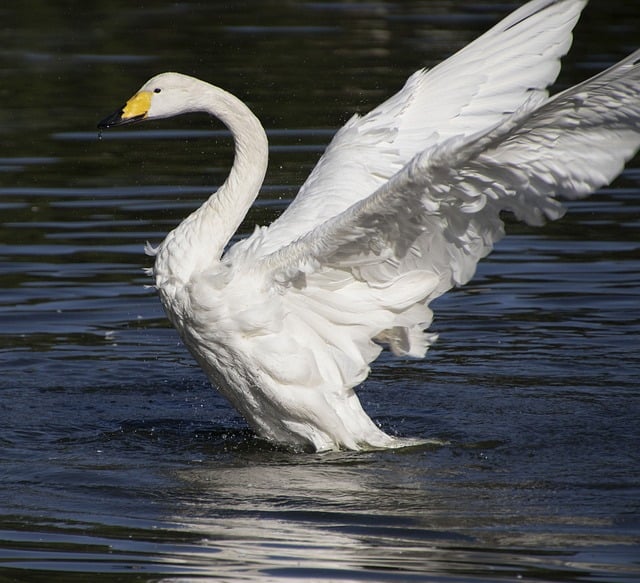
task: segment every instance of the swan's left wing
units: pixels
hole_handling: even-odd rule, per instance
[[[253,268],[261,271],[286,296],[314,295],[316,315],[330,307],[322,305],[323,298],[338,305],[341,291],[357,285],[363,298],[376,296],[379,310],[386,310],[387,319],[362,309],[355,295],[333,309],[334,317],[349,322],[348,311],[362,312],[354,321],[366,330],[370,337],[388,341],[396,353],[420,356],[427,349],[429,339],[421,334],[430,321],[430,314],[423,306],[452,287],[469,281],[478,262],[504,233],[500,211],[510,211],[519,219],[535,225],[564,213],[556,197],[579,198],[610,182],[640,146],[640,50],[610,69],[555,97],[534,111],[523,111],[493,130],[472,140],[456,138],[416,156],[409,164],[369,197],[355,204],[339,216],[325,222],[305,236],[259,261]],[[327,288],[340,293],[326,294]]]
[[[456,136],[470,136],[495,126],[521,107],[528,98],[547,99],[547,85],[554,81],[560,69],[560,59],[571,45],[571,32],[587,0],[534,0],[522,6],[474,41],[435,67],[414,73],[399,92],[364,116],[355,116],[338,132],[292,203],[273,224],[257,233],[245,244],[258,246],[261,253],[267,254],[291,242],[371,194],[410,161],[416,154]]]

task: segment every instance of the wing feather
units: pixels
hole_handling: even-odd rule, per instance
[[[355,116],[338,132],[290,206],[270,227],[255,234],[255,246],[265,255],[289,243],[368,196],[406,165],[416,154],[456,136],[471,136],[494,126],[519,109],[527,99],[546,100],[546,87],[555,80],[560,68],[559,60],[571,45],[571,32],[587,0],[535,0],[523,6],[450,58],[431,69],[415,72],[398,93],[363,117]]]
[[[433,317],[428,303],[452,287],[466,283],[474,273],[478,262],[505,233],[501,212],[507,210],[532,225],[560,217],[564,211],[556,196],[581,197],[612,180],[640,145],[640,52],[584,83],[549,100],[544,88],[557,76],[558,59],[569,46],[571,30],[585,2],[579,0],[534,0],[442,65],[413,75],[403,90],[364,118],[354,118],[339,132],[289,210],[267,230],[263,229],[231,249],[225,261],[240,278],[248,274],[253,285],[259,282],[271,299],[279,298],[278,338],[295,340],[301,365],[286,380],[297,387],[302,374],[320,385],[346,391],[365,379],[369,365],[386,342],[397,355],[423,356],[436,335],[425,333]],[[279,342],[268,336],[255,353],[256,360],[265,359]],[[274,373],[288,370],[274,357]]]
[[[500,213],[508,210],[521,220],[534,224],[560,217],[564,212],[556,197],[579,198],[610,182],[640,146],[640,50],[610,69],[533,109],[531,104],[491,131],[472,138],[455,137],[414,157],[408,165],[372,194],[296,241],[264,258],[259,267],[270,274],[269,278],[285,287],[308,281],[312,284],[318,274],[340,272],[343,278],[370,289],[387,285],[387,293],[406,294],[406,306],[396,306],[396,319],[386,320],[387,329],[371,328],[371,335],[390,342],[396,352],[418,355],[427,348],[429,339],[417,333],[430,323],[430,313],[417,312],[412,321],[410,306],[427,303],[455,285],[465,284],[474,274],[477,262],[488,253],[505,232]],[[408,273],[415,280],[409,285],[401,279]],[[420,288],[418,274],[426,284]]]

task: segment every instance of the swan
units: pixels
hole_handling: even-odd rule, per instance
[[[449,289],[469,282],[479,261],[504,234],[502,210],[533,226],[562,217],[563,208],[556,198],[580,199],[614,179],[640,146],[640,50],[583,83],[550,97],[546,89],[555,79],[586,0],[534,0],[522,6],[469,45],[432,69],[416,71],[396,94],[364,116],[355,115],[337,133],[290,205],[273,223],[225,249],[260,190],[267,169],[268,141],[261,123],[243,102],[221,88],[179,73],[162,73],[149,80],[125,105],[99,123],[100,130],[134,122],[165,118],[188,112],[205,112],[220,119],[234,136],[235,158],[225,183],[171,232],[158,247],[146,250],[156,258],[151,273],[168,318],[211,381],[262,438],[291,448],[317,451],[395,448],[416,442],[386,434],[363,410],[354,388],[368,376],[370,366],[385,345],[398,356],[422,358],[437,336],[426,331],[433,320],[429,303]]]

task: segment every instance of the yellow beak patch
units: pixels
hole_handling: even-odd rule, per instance
[[[122,120],[127,120],[133,118],[137,118],[145,116],[148,112],[150,108],[152,95],[150,91],[142,91],[137,93],[128,100],[122,111],[122,115],[121,116]]]

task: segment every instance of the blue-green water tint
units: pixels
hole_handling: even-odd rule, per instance
[[[209,385],[168,325],[141,269],[150,263],[141,250],[146,239],[154,243],[225,178],[232,156],[229,137],[219,124],[198,116],[106,133],[99,142],[94,124],[124,101],[152,74],[169,69],[196,75],[227,88],[249,103],[269,129],[272,163],[262,195],[241,228],[245,233],[279,215],[337,127],[356,111],[365,111],[397,90],[413,69],[434,64],[469,41],[513,7],[467,1],[335,3],[58,2],[49,0],[18,2],[1,9],[0,208],[0,581],[191,581],[196,580],[471,581],[532,579],[538,581],[634,581],[640,579],[640,235],[640,162],[636,158],[617,182],[586,201],[571,203],[566,219],[538,230],[510,224],[510,235],[482,265],[473,283],[438,300],[434,328],[442,336],[425,361],[401,361],[384,354],[359,393],[369,412],[390,432],[439,440],[443,444],[395,452],[313,455],[284,452],[260,442]],[[558,85],[564,88],[636,49],[640,15],[633,3],[612,0],[587,7]]]

